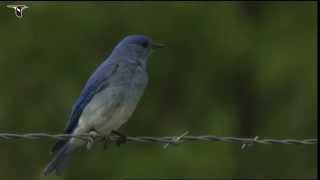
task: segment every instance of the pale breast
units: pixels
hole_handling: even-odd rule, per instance
[[[121,72],[121,70],[126,70],[125,68],[120,70],[121,74],[112,79],[109,86],[94,96],[94,97],[90,102],[85,108],[79,120],[79,127],[85,131],[89,131],[90,129],[94,129],[104,134],[109,134],[113,130],[119,129],[121,125],[125,123],[135,110],[136,106],[140,99],[143,93],[146,86],[148,79],[147,74],[142,68],[138,67],[133,71],[132,69],[126,67],[128,71],[132,71],[129,73]]]

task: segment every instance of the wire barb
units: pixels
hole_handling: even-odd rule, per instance
[[[172,138],[172,142],[174,142],[172,144],[178,145],[181,141],[180,140],[184,137],[190,132],[187,131],[185,132],[179,136],[175,137]],[[171,143],[166,143],[168,144],[165,144],[163,148],[164,148],[164,149],[168,147]]]
[[[133,136],[127,136],[127,142],[142,143],[153,143],[164,144],[164,148],[171,144],[178,144],[197,141],[202,141],[202,142],[206,141],[213,142],[213,141],[227,143],[235,143],[242,144],[242,149],[243,149],[254,144],[283,144],[290,145],[288,144],[303,145],[313,145],[317,144],[317,139],[262,139],[257,136],[254,138],[225,137],[212,135],[190,136],[186,135],[190,132],[186,131],[186,132],[179,136],[167,137],[157,137],[141,136],[137,137]],[[72,135],[68,134],[58,134],[36,133],[19,134],[11,133],[0,133],[0,139],[8,140],[19,139],[28,139],[32,140],[49,138],[58,140],[72,138],[77,138],[89,142],[87,146],[91,148],[93,135],[89,133],[89,134]],[[95,134],[93,139],[104,139],[103,135]],[[118,137],[110,136],[110,141],[116,141]]]
[[[254,145],[254,143],[256,143],[259,137],[257,136],[255,136],[252,140],[251,142],[247,143],[243,143],[241,147],[241,149],[245,149],[247,147]]]

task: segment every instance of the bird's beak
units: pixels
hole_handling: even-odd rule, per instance
[[[151,45],[152,49],[157,49],[165,47],[165,45],[160,43],[153,42]]]

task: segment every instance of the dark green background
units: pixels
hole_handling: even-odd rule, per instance
[[[12,10],[5,7],[8,2],[1,2],[0,11],[0,132],[25,133],[36,132],[61,133],[71,108],[88,77],[110,52],[120,39],[130,34],[145,34],[168,47],[152,54],[148,66],[150,80],[147,89],[134,115],[121,130],[129,135],[166,136],[177,135],[189,130],[190,135],[214,134],[222,136],[276,138],[316,138],[317,130],[317,2],[273,2],[257,3],[223,2],[200,3],[192,2],[153,3],[87,2],[23,2],[31,8],[24,11],[25,16],[22,20],[15,17]],[[127,177],[276,177],[282,178],[301,177],[315,177],[317,165],[316,145],[257,145],[241,151],[241,144],[228,144],[216,142],[184,144],[163,149],[161,145],[147,144],[126,144],[120,147],[113,146],[104,151],[99,143],[90,151],[82,151],[75,156],[62,177],[43,177],[40,173],[50,158],[49,149],[54,142],[51,138],[41,140],[0,140],[0,180],[24,179],[28,180],[47,179],[120,179]]]

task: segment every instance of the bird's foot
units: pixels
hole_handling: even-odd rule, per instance
[[[104,141],[103,145],[103,149],[106,150],[112,142],[112,138],[111,140],[110,136],[104,135],[102,139]]]
[[[122,143],[123,144],[127,142],[127,136],[117,131],[114,130],[110,133],[117,135],[118,137],[118,138],[115,142],[119,147]]]
[[[93,130],[92,130],[90,131],[89,132],[89,133],[87,145],[87,149],[90,150],[92,147],[95,140],[98,135],[97,131]]]

